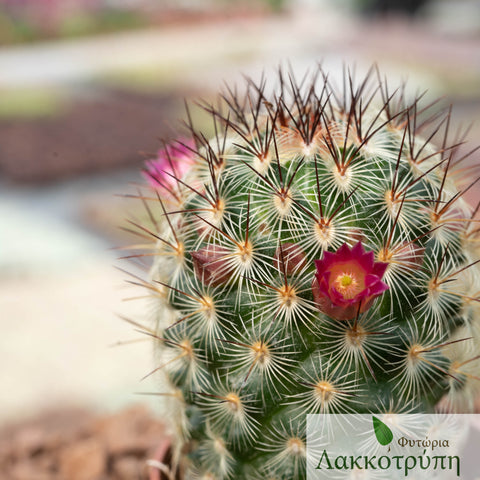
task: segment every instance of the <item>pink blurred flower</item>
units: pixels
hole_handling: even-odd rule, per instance
[[[312,289],[315,302],[320,311],[337,320],[348,320],[354,318],[358,312],[363,313],[371,307],[374,300],[389,288],[382,280],[388,264],[374,261],[374,253],[365,251],[361,242],[359,242],[351,249],[344,243],[335,253],[325,252],[323,258],[315,261],[317,271],[312,284]]]
[[[177,183],[176,179],[182,179],[195,162],[194,155],[192,151],[195,146],[193,140],[187,140],[167,147],[158,151],[157,158],[146,161],[144,175],[152,187],[157,188],[163,188],[170,191]]]

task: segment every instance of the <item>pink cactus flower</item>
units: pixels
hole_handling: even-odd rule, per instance
[[[157,188],[163,188],[167,190],[174,188],[177,183],[176,178],[181,180],[195,162],[193,153],[194,143],[191,139],[172,145],[158,151],[157,158],[146,161],[144,175],[152,187]]]
[[[335,253],[325,252],[323,258],[315,261],[317,271],[312,284],[312,289],[315,302],[320,311],[337,320],[348,320],[354,318],[358,312],[363,313],[371,307],[375,299],[389,288],[382,280],[388,264],[374,261],[374,253],[365,251],[361,242],[358,242],[353,248],[349,248],[347,244],[343,244]]]

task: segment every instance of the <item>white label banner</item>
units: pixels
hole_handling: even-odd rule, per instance
[[[307,480],[379,480],[383,479],[394,480],[400,479],[419,480],[429,479],[442,480],[480,480],[480,415],[442,414],[320,414],[307,416]]]

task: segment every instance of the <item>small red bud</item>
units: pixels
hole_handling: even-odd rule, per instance
[[[401,263],[407,264],[410,269],[416,270],[420,269],[422,265],[425,251],[425,248],[420,246],[415,243],[404,243],[398,246],[395,250],[394,256],[395,260]]]
[[[194,266],[195,275],[203,284],[215,286],[227,283],[230,277],[231,267],[228,261],[228,255],[231,254],[230,250],[225,247],[217,245],[209,245],[191,253]]]
[[[282,262],[282,252],[283,254],[283,261],[285,265],[285,270],[287,275],[292,275],[296,271],[301,270],[306,264],[306,256],[302,249],[297,245],[293,243],[285,243],[280,246],[277,249],[274,256],[274,265],[278,270],[283,271]]]
[[[355,243],[362,242],[366,241],[365,240],[365,236],[361,228],[353,228],[349,231],[348,236],[349,240],[350,240]]]

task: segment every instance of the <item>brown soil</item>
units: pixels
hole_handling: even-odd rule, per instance
[[[49,412],[33,419],[0,430],[0,478],[12,480],[148,480],[147,459],[151,458],[164,436],[164,426],[142,407],[136,406],[110,416],[97,416],[84,410],[70,409]]]

